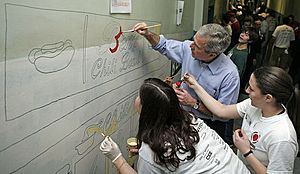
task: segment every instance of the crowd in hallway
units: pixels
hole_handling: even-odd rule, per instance
[[[247,60],[241,62],[241,60],[236,64],[240,72],[242,90],[244,88],[249,79],[251,72],[256,69],[262,66],[274,66],[282,68],[292,76],[295,87],[299,88],[300,76],[300,61],[296,57],[300,52],[299,23],[292,14],[286,16],[282,15],[271,9],[268,9],[263,2],[255,7],[252,3],[241,4],[239,0],[234,4],[230,4],[227,12],[222,15],[221,19],[218,20],[221,25],[231,34],[231,43],[226,53],[232,56],[231,48],[238,48],[237,46],[242,41],[245,30],[254,31],[258,37],[253,36],[250,32],[247,33],[253,37],[247,43],[247,47],[243,49],[238,49],[239,52],[244,51],[244,56],[247,55]],[[236,63],[235,59],[232,60]]]

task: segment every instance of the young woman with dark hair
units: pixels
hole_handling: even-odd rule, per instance
[[[154,161],[159,164],[166,167],[172,171],[179,167],[180,162],[184,160],[178,157],[177,151],[181,151],[181,153],[189,153],[189,155],[185,157],[188,160],[195,159],[196,153],[195,146],[199,141],[199,136],[197,131],[192,123],[192,116],[186,111],[182,110],[174,91],[170,86],[158,79],[153,78],[151,79],[147,79],[140,89],[140,95],[135,103],[140,113],[139,125],[137,137],[141,142],[148,144],[151,149],[155,152]]]
[[[150,78],[145,80],[140,89],[139,95],[135,102],[135,107],[140,114],[137,138],[140,143],[139,148],[139,157],[137,167],[138,173],[205,173],[209,174],[214,173],[222,173],[231,174],[241,173],[246,174],[250,173],[241,160],[236,156],[232,150],[215,131],[211,129],[200,119],[195,118],[193,115],[182,109],[177,96],[173,88],[161,80],[156,78]],[[121,153],[117,145],[110,137],[106,137],[100,146],[100,150],[109,158],[113,161],[113,162],[121,174],[130,174],[137,173],[126,162]]]

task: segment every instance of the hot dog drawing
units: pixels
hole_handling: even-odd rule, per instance
[[[29,62],[35,66],[36,70],[42,73],[52,73],[60,71],[68,67],[72,60],[74,56],[75,52],[75,50],[70,39],[65,41],[60,41],[55,43],[47,44],[44,45],[40,48],[34,48],[29,52],[28,57]]]

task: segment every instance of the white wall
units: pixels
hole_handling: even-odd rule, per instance
[[[137,115],[133,104],[140,85],[145,78],[154,77],[164,78],[170,71],[170,62],[158,53],[152,50],[147,41],[136,33],[125,33],[119,37],[119,48],[114,54],[108,50],[116,45],[115,35],[119,32],[121,25],[123,30],[131,29],[136,22],[145,22],[151,25],[161,23],[160,31],[167,36],[179,39],[190,38],[192,34],[194,17],[194,1],[186,1],[182,24],[176,27],[176,0],[144,0],[138,1],[132,0],[132,14],[109,14],[109,0],[50,0],[46,1],[36,0],[1,0],[0,5],[0,125],[0,174],[12,173],[17,174],[60,174],[117,173],[112,164],[98,149],[99,145],[103,138],[100,133],[108,134],[119,144],[123,154],[127,159],[126,138],[136,135],[138,122]]]

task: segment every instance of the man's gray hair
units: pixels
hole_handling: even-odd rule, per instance
[[[220,25],[219,24],[211,23],[213,24],[208,24],[201,26],[197,33],[201,36],[204,37],[208,37],[208,40],[205,49],[205,51],[211,53],[215,53],[218,55],[222,53],[227,49],[230,44],[231,40],[231,38],[227,31]]]

